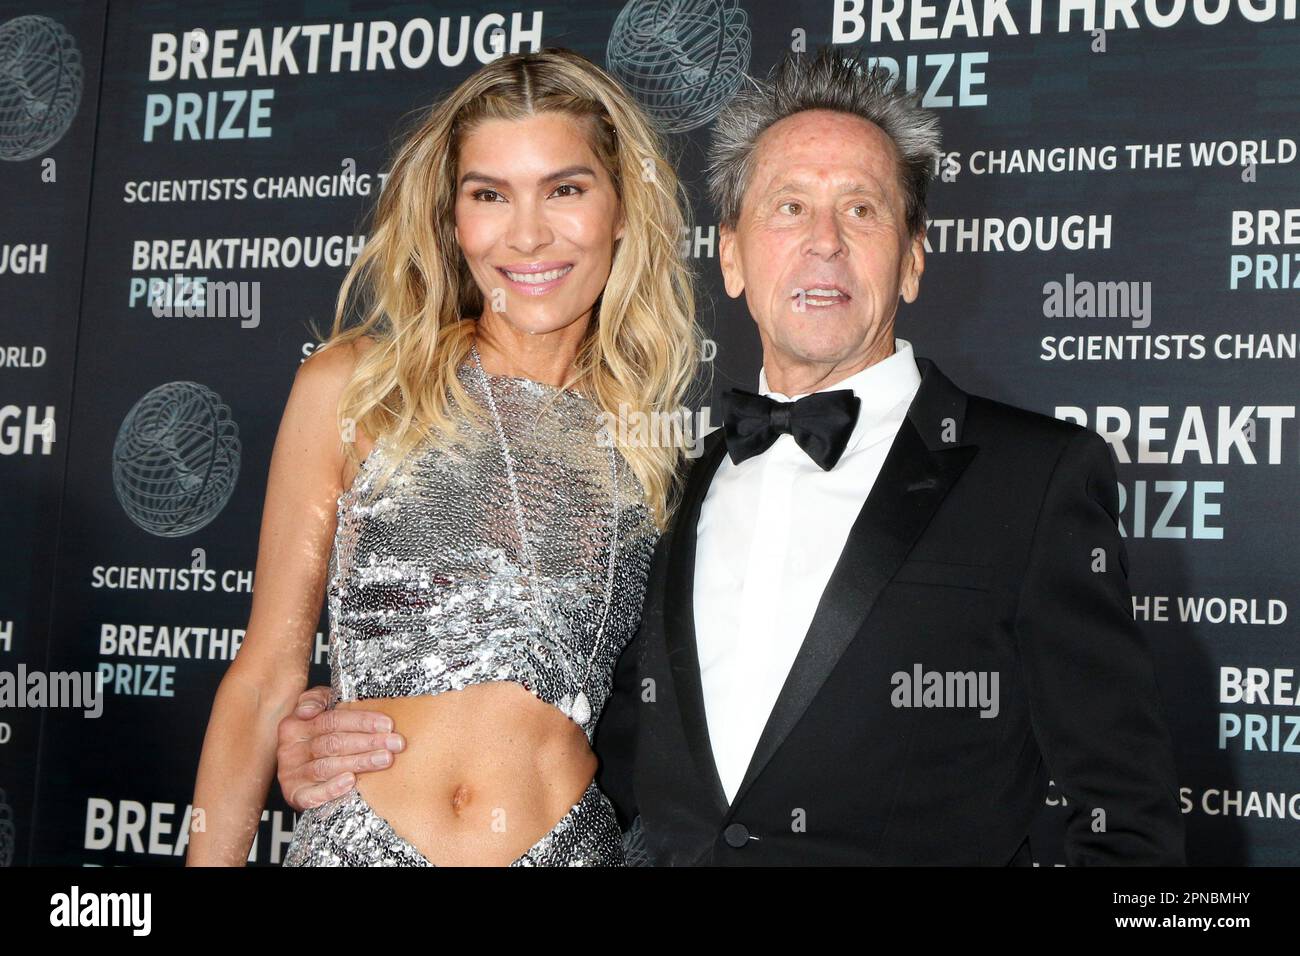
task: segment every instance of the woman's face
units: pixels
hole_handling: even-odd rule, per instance
[[[485,300],[484,318],[491,312],[521,332],[539,335],[588,321],[593,304],[607,284],[616,240],[623,236],[620,206],[613,182],[590,147],[583,122],[564,113],[546,112],[518,120],[491,119],[479,123],[463,140],[459,156],[454,235]]]

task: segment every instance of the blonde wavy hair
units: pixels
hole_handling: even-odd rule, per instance
[[[693,275],[680,249],[689,221],[689,204],[656,130],[631,97],[605,71],[573,51],[550,48],[505,56],[482,67],[433,105],[399,146],[387,182],[375,206],[368,240],[340,286],[331,332],[317,350],[341,347],[369,335],[376,343],[361,355],[336,410],[342,435],[359,426],[378,441],[381,435],[395,452],[381,483],[421,440],[444,441],[456,433],[452,402],[480,421],[485,412],[461,385],[456,370],[468,356],[484,301],[453,234],[460,143],[484,119],[522,119],[543,112],[562,112],[583,121],[593,150],[615,184],[624,215],[625,233],[616,243],[608,282],[596,303],[567,388],[578,387],[617,423],[628,410],[646,415],[687,412],[704,342],[695,318]],[[664,529],[681,487],[684,447],[677,442],[616,445],[642,484],[657,527]],[[356,285],[363,291],[362,322],[345,328],[347,306]],[[344,441],[346,456],[357,464],[356,442]]]

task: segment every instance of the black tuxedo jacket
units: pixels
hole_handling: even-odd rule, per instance
[[[1069,864],[1183,864],[1184,834],[1172,749],[1148,649],[1132,616],[1125,547],[1117,527],[1117,486],[1109,449],[1098,435],[1077,425],[964,393],[926,359],[918,359],[923,381],[842,551],[734,801],[728,805],[712,756],[695,641],[693,590],[697,524],[703,497],[726,450],[722,428],[711,434],[689,474],[682,500],[655,553],[639,632],[623,651],[594,743],[602,764],[597,778],[627,827],[636,819],[652,861],[659,865],[884,864],[1030,864],[1029,826],[1045,799],[1050,775],[1070,808],[1066,853]],[[922,706],[926,673],[998,676],[997,716],[981,717],[979,706]],[[919,687],[907,690],[898,674],[919,675]]]

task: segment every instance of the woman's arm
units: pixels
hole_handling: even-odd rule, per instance
[[[338,399],[355,365],[357,350],[339,346],[308,357],[296,374],[273,448],[260,533],[251,614],[242,645],[221,682],[212,708],[197,773],[187,865],[245,865],[276,768],[277,724],[292,710],[306,683],[310,652],[320,616],[342,482],[344,455],[335,417]]]

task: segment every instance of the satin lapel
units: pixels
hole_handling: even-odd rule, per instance
[[[756,777],[760,774],[815,697],[846,648],[861,629],[882,588],[890,580],[977,449],[972,445],[929,449],[910,416],[902,424],[871,491],[857,517],[822,596],[807,633],[771,713],[732,806],[738,806]]]
[[[720,816],[728,810],[725,792],[717,770],[708,733],[695,631],[693,599],[697,528],[702,503],[716,471],[726,453],[723,430],[719,428],[707,437],[702,455],[691,470],[675,524],[664,598],[665,642],[685,734],[700,775],[709,789]]]

